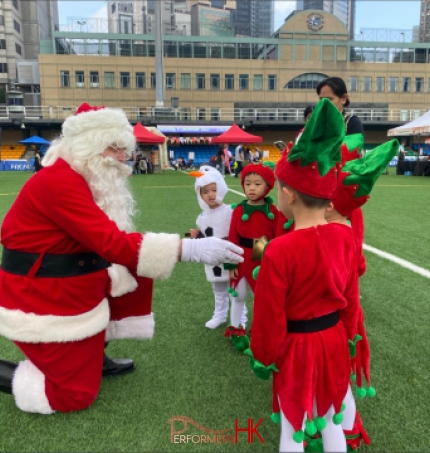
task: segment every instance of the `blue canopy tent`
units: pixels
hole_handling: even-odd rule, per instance
[[[18,143],[30,145],[50,145],[50,142],[36,135],[20,141]]]

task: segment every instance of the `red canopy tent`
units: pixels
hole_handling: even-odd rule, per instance
[[[153,144],[161,144],[165,143],[166,137],[155,134],[146,128],[140,123],[137,123],[133,128],[133,133],[138,143]]]
[[[233,124],[227,131],[218,136],[211,138],[211,144],[215,144],[230,143],[228,144],[237,143],[260,143],[263,141],[263,137],[250,134],[243,130],[237,125]]]

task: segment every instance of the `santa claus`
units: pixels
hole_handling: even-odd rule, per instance
[[[23,411],[46,414],[84,409],[93,403],[98,393],[102,375],[105,340],[121,338],[151,338],[155,329],[152,311],[152,279],[167,279],[177,261],[192,261],[215,265],[227,262],[237,263],[242,261],[240,248],[218,238],[182,239],[176,234],[134,232],[132,219],[135,209],[135,203],[127,185],[131,170],[125,163],[135,146],[133,130],[122,110],[91,107],[86,103],[63,123],[61,137],[53,142],[43,161],[44,168],[26,182],[4,220],[1,231],[3,253],[0,271],[0,334],[12,340],[27,358],[19,363],[0,360],[0,390],[14,395],[16,405]]]

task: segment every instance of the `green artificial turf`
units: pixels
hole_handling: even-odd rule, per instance
[[[223,328],[208,330],[203,326],[213,313],[213,295],[201,264],[184,263],[177,265],[170,279],[155,283],[153,308],[157,329],[153,340],[144,342],[129,340],[111,342],[106,350],[111,357],[133,357],[137,371],[124,376],[103,379],[99,397],[89,409],[74,413],[45,416],[20,412],[9,395],[0,393],[0,451],[93,452],[182,452],[270,452],[279,450],[279,427],[271,422],[271,381],[259,381],[249,370],[247,360],[223,336]],[[370,452],[423,452],[429,450],[429,443],[430,357],[428,343],[430,331],[428,301],[430,286],[429,280],[366,251],[367,272],[361,279],[362,301],[372,353],[372,383],[378,392],[375,398],[360,400],[356,403],[373,444],[361,449]],[[365,243],[430,269],[428,241],[430,178],[383,175],[379,180],[364,211],[366,226]],[[184,233],[194,227],[199,208],[193,186],[195,179],[178,172],[170,171],[161,174],[133,176],[130,181],[139,209],[136,224],[138,231],[171,232]],[[258,430],[264,441],[263,445],[256,437],[254,444],[248,444],[246,433],[241,433],[237,444],[171,443],[169,419],[175,416],[186,416],[208,429],[233,431],[236,418],[240,427],[246,427],[248,419],[263,420]],[[21,186],[30,175],[23,172],[0,172],[0,221],[9,208]],[[0,338],[0,358],[20,360],[23,356],[9,340]],[[241,192],[239,180],[227,176],[226,181],[232,189]],[[228,192],[226,203],[242,201],[241,195]],[[203,434],[198,428],[190,424],[184,434]],[[180,431],[182,424],[176,421],[175,430]],[[271,194],[276,200],[276,190]]]

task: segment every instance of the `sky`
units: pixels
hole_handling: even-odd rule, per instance
[[[357,0],[356,15],[356,33],[365,28],[396,29],[407,29],[411,31],[412,27],[419,24],[420,4],[420,0]],[[67,25],[69,17],[80,17],[84,18],[95,17],[107,17],[107,12],[106,1],[99,0],[93,1],[59,0],[59,5],[60,25]],[[295,7],[296,2],[287,0],[275,0],[275,30],[283,24],[285,18]]]

